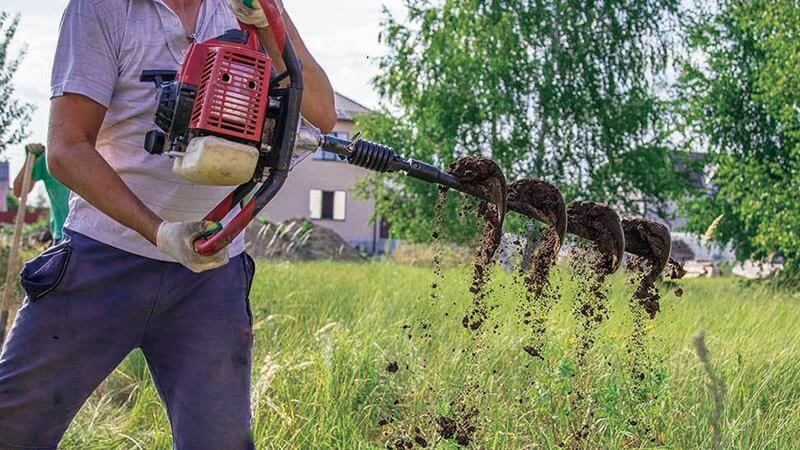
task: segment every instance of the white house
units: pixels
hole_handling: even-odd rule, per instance
[[[299,218],[305,218],[334,231],[359,250],[371,254],[381,253],[387,245],[388,231],[379,220],[371,225],[370,218],[374,210],[374,201],[370,199],[357,199],[353,190],[360,178],[371,176],[372,172],[341,161],[333,154],[318,149],[314,155],[301,162],[291,173],[285,186],[264,210],[265,219],[275,222]],[[354,121],[358,115],[370,113],[369,109],[344,95],[337,93],[335,98],[338,121],[333,133],[343,138],[350,138],[354,131]]]

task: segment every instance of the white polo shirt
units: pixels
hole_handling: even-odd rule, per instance
[[[156,127],[154,121],[156,90],[154,84],[139,82],[141,71],[150,69],[177,70],[190,42],[177,15],[160,0],[71,0],[63,16],[52,76],[51,95],[55,97],[68,93],[84,95],[106,107],[107,112],[97,139],[97,150],[138,198],[164,220],[181,222],[200,220],[234,189],[196,185],[173,175],[171,158],[147,154],[143,148],[145,134]],[[136,232],[118,223],[73,193],[70,199],[70,210],[65,227],[117,248],[144,257],[166,261],[173,261]],[[195,34],[198,41],[210,39],[239,26],[226,0],[204,0],[199,15]],[[239,236],[229,248],[232,257],[244,251],[243,236]]]

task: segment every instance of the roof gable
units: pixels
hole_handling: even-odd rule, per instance
[[[335,92],[335,104],[338,120],[353,121],[357,116],[371,113],[372,112],[369,108],[338,92]]]

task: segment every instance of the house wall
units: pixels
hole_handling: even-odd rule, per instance
[[[8,209],[8,207],[6,199],[7,195],[10,190],[10,183],[9,162],[0,162],[0,212],[6,212]]]
[[[272,202],[266,207],[262,216],[274,222],[297,218],[310,218],[309,192],[313,189],[327,191],[347,191],[345,220],[341,221],[321,219],[311,221],[334,231],[347,241],[361,250],[370,253],[383,250],[383,242],[376,241],[379,237],[378,228],[368,223],[374,207],[374,201],[356,199],[353,190],[358,179],[371,175],[370,171],[350,165],[341,161],[316,160],[310,156],[292,170],[285,185]],[[353,123],[341,120],[333,131],[353,133]]]

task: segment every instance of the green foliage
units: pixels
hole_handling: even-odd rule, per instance
[[[33,110],[33,105],[21,102],[13,97],[15,92],[12,80],[25,53],[24,49],[16,56],[10,55],[10,46],[19,25],[19,15],[11,17],[8,13],[0,11],[0,154],[10,146],[19,143],[28,136],[27,126],[30,121]]]
[[[699,279],[680,282],[685,294],[679,299],[665,293],[663,314],[651,325],[645,365],[652,368],[643,383],[630,380],[627,340],[632,324],[628,302],[632,287],[621,277],[615,277],[609,298],[610,318],[599,327],[597,346],[586,367],[575,364],[573,335],[576,325],[569,296],[573,289],[565,273],[557,273],[553,280],[565,293],[548,321],[546,361],[532,360],[519,348],[528,331],[519,327],[515,307],[520,294],[506,276],[498,278],[494,299],[501,305],[491,320],[500,327],[488,335],[479,354],[484,372],[473,395],[482,406],[475,449],[559,448],[571,420],[570,401],[577,379],[588,380],[583,389],[593,397],[596,410],[587,444],[591,448],[631,448],[712,449],[710,427],[714,403],[706,388],[707,378],[691,347],[693,335],[705,329],[711,365],[726,382],[721,448],[800,449],[800,304],[795,293],[742,286],[732,279]],[[446,271],[441,291],[444,301],[429,301],[430,270],[394,264],[312,264],[259,264],[251,296],[255,322],[253,393],[255,438],[258,449],[383,449],[387,433],[418,423],[433,450],[457,449],[456,444],[438,439],[430,422],[432,414],[446,414],[465,376],[469,354],[454,351],[470,340],[459,319],[470,306],[468,267]],[[169,425],[141,353],[135,352],[111,376],[81,410],[60,447],[65,450],[172,449]],[[402,325],[420,323],[430,323],[431,341],[409,340]],[[393,375],[384,370],[390,361],[398,361],[402,370]],[[392,418],[403,420],[381,427],[379,420]]]
[[[510,180],[530,176],[555,182],[563,189],[568,200],[582,198],[619,203],[634,211],[684,193],[688,182],[686,174],[676,173],[668,106],[655,94],[663,81],[663,73],[670,63],[671,35],[679,0],[611,0],[577,3],[564,0],[447,0],[440,2],[406,0],[407,21],[387,14],[381,39],[390,51],[380,62],[381,73],[374,82],[388,109],[360,122],[368,138],[390,144],[407,155],[445,166],[462,156],[480,154],[497,160]],[[401,178],[375,180],[372,187],[379,196],[379,212],[390,219],[398,236],[419,240],[428,239],[435,196],[433,187]],[[476,228],[457,224],[457,206],[449,206],[445,226],[451,237],[469,238]]]
[[[792,271],[800,268],[800,208],[800,131],[797,106],[800,102],[800,47],[798,43],[800,5],[789,0],[761,0],[749,1],[729,0],[713,11],[699,11],[689,25],[688,41],[692,57],[684,65],[680,82],[684,116],[698,143],[708,146],[714,170],[711,198],[704,196],[689,202],[684,208],[689,214],[691,231],[702,232],[720,213],[725,215],[716,235],[720,241],[733,243],[740,258],[761,258],[783,255]]]
[[[19,205],[19,201],[11,192],[7,192],[6,195],[6,203],[8,211],[12,211],[13,212],[18,210]]]

